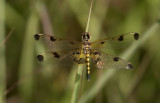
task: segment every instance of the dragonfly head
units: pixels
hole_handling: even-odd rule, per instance
[[[91,37],[91,35],[87,32],[83,33],[82,34],[82,41],[89,41]]]

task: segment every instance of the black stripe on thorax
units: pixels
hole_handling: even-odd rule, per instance
[[[87,41],[83,43],[86,47],[87,45],[90,46],[91,44],[91,43]]]

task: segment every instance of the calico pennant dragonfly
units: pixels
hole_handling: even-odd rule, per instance
[[[83,33],[82,34],[82,40],[81,42],[77,41],[64,39],[57,37],[45,34],[35,34],[34,36],[35,40],[44,39],[48,42],[49,45],[52,50],[46,54],[51,54],[54,58],[59,59],[59,61],[63,60],[65,58],[69,58],[78,64],[86,64],[87,72],[87,80],[90,80],[90,60],[92,60],[95,65],[99,68],[113,68],[118,69],[122,68],[127,69],[132,69],[133,67],[131,63],[120,58],[116,56],[115,56],[102,52],[101,48],[110,47],[111,47],[110,44],[117,45],[120,43],[132,40],[138,40],[140,34],[132,32],[130,33],[122,34],[118,36],[113,37],[95,41],[93,42],[90,41],[91,37],[91,35],[87,32]],[[46,53],[39,53],[41,54],[37,55],[37,59],[40,61],[44,61],[45,60],[45,56],[44,56]],[[127,44],[126,42],[125,44]]]

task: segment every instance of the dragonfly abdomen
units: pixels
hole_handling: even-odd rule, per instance
[[[91,54],[87,53],[86,56],[86,60],[87,72],[87,79],[89,82],[90,78],[90,69],[89,56]]]
[[[83,44],[85,44],[81,47],[83,48],[83,52],[86,56],[86,60],[87,72],[87,79],[89,82],[90,78],[90,65],[89,60],[91,48],[90,45],[90,41],[88,39],[86,42],[85,40]]]

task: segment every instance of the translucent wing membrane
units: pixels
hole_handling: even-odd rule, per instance
[[[38,40],[42,39],[45,41],[49,48],[51,52],[41,53],[38,56],[37,54],[37,59],[42,62],[43,61],[50,59],[48,58],[53,58],[52,63],[61,63],[62,66],[66,66],[69,65],[69,66],[74,62],[76,62],[78,64],[82,64],[86,63],[87,65],[87,78],[89,79],[90,74],[89,57],[93,60],[94,64],[99,68],[103,68],[124,69],[131,69],[133,68],[132,64],[116,56],[110,55],[100,51],[99,49],[103,47],[106,49],[117,48],[121,47],[120,44],[125,47],[126,45],[127,47],[128,43],[134,40],[138,40],[139,36],[139,34],[137,33],[133,33],[121,34],[121,35],[110,38],[108,38],[100,40],[90,43],[90,36],[88,33],[84,33],[82,36],[82,42],[75,41],[71,40],[64,39],[57,37],[49,35],[43,34],[35,34],[34,36],[36,40]]]
[[[36,41],[37,40],[43,39],[43,41],[45,41],[48,45],[49,49],[52,51],[66,51],[80,49],[81,47],[81,42],[70,40],[64,39],[57,37],[49,35],[43,34],[35,34],[34,36]]]
[[[70,40],[64,39],[57,37],[49,35],[43,34],[35,34],[34,36],[35,40],[39,40],[41,39],[47,43],[49,47],[50,51],[49,49],[50,52],[40,53],[41,54],[37,55],[37,59],[42,62],[43,61],[47,61],[51,59],[53,60],[51,61],[56,63],[59,62],[65,64],[69,64],[73,61],[79,64],[83,64],[87,61],[85,61],[85,56],[82,52],[81,50],[82,46],[82,43],[77,41]]]
[[[86,63],[85,55],[80,51],[82,50],[76,50],[74,51],[60,52],[53,52],[55,51],[50,52],[40,53],[41,54],[37,55],[37,59],[41,62],[49,60],[47,59],[52,59],[52,61],[57,62],[55,63],[59,62],[67,64],[73,61],[79,64],[83,64]]]
[[[46,61],[51,58],[59,62],[60,61],[64,58],[70,56],[71,56],[71,54],[66,52],[57,52],[51,51],[53,52],[47,52],[41,53],[38,55],[37,56],[38,61],[42,62],[45,61]]]
[[[124,60],[118,57],[104,53],[99,51],[93,50],[91,53],[91,57],[93,61],[98,68],[107,68],[111,69],[109,68],[114,69],[122,69],[120,68],[124,69],[122,68],[127,69],[132,69],[133,68],[132,64],[127,61]]]
[[[115,48],[113,49],[118,48],[125,47],[129,44],[127,43],[131,43],[131,41],[138,40],[139,36],[139,34],[137,33],[125,33],[127,34],[123,34],[110,38],[108,38],[100,40],[95,41],[91,43],[91,45],[92,49],[96,49],[100,48],[105,47],[106,51],[108,49]]]

